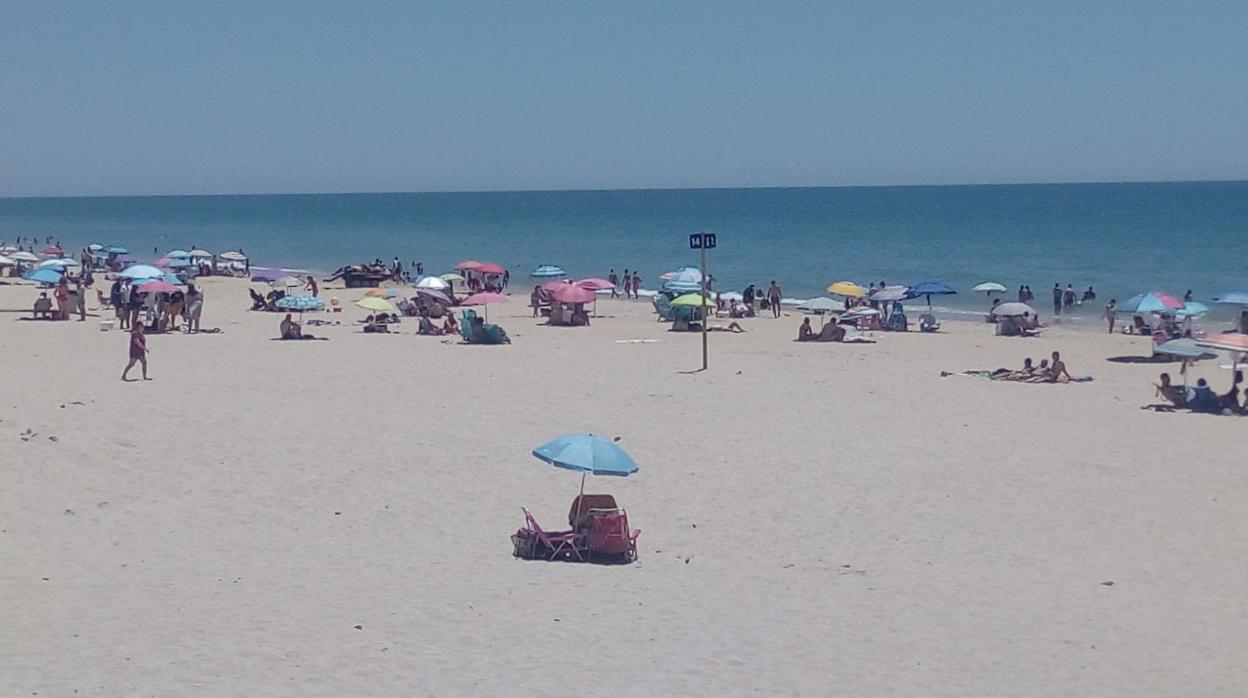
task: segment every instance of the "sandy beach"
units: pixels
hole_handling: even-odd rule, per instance
[[[873,345],[793,343],[800,315],[744,320],[747,333],[711,335],[711,369],[701,374],[698,335],[669,333],[644,302],[602,301],[591,327],[556,328],[532,320],[523,294],[488,310],[514,340],[511,346],[470,346],[416,334],[410,318],[391,337],[360,332],[359,290],[325,289],[345,303],[340,326],[306,328],[329,342],[275,342],[280,314],[249,312],[244,281],[208,279],[203,324],[220,334],[150,336],[152,382],[122,383],[128,336],[88,322],[22,321],[38,290],[28,283],[1,287],[0,333],[5,375],[0,402],[0,665],[5,695],[617,695],[1237,695],[1247,684],[1248,487],[1243,418],[1147,412],[1157,374],[1179,366],[1107,362],[1107,357],[1149,354],[1149,340],[1057,325],[1035,339],[993,337],[991,324],[949,322],[935,335],[877,333]],[[550,528],[561,527],[580,477],[534,460],[530,448],[569,431],[617,437],[642,467],[632,478],[590,478],[586,491],[614,493],[641,532],[639,561],[625,567],[513,560],[508,536],[523,524],[522,505]],[[1055,350],[1090,384],[1054,385],[999,383],[940,372],[1015,366]],[[1224,356],[1192,369],[1222,392],[1230,382]]]

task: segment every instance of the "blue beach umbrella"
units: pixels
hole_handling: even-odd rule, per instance
[[[701,290],[701,283],[674,281],[670,281],[664,284],[664,289],[681,293],[696,292]]]
[[[555,265],[548,265],[544,264],[537,267],[531,273],[531,277],[536,278],[561,278],[567,276],[566,272],[561,268]]]
[[[627,476],[638,471],[638,466],[624,450],[614,443],[590,434],[571,434],[561,436],[542,445],[533,450],[532,454],[539,459],[560,468],[582,472],[581,492],[583,496],[585,476],[589,474],[609,476]]]
[[[1218,304],[1243,305],[1248,305],[1248,291],[1231,291],[1214,298],[1214,302]]]
[[[153,266],[141,264],[136,264],[128,267],[119,274],[120,277],[133,279],[152,278],[159,278],[164,276],[164,272]]]
[[[932,295],[949,295],[956,294],[957,291],[943,282],[936,280],[929,280],[920,282],[909,287],[909,292],[910,296],[916,298],[920,296],[926,296],[930,311]]]
[[[22,277],[26,280],[44,284],[53,285],[59,283],[62,278],[62,274],[50,267],[44,267],[28,272]]]
[[[1183,302],[1167,294],[1159,292],[1149,292],[1130,297],[1116,308],[1117,312],[1130,314],[1159,313],[1177,310],[1183,307]]]
[[[189,252],[182,250],[178,249],[167,252],[165,256],[171,259],[185,259],[189,257]]]
[[[187,258],[171,258],[169,263],[165,266],[172,269],[183,268],[197,266]]]
[[[296,295],[292,296],[286,296],[278,300],[274,305],[279,308],[301,312],[309,310],[317,310],[325,307],[325,303],[320,298],[304,295]]]
[[[108,254],[128,254],[128,249],[123,246],[119,245],[110,245],[103,248],[103,251]]]

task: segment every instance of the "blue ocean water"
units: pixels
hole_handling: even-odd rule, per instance
[[[0,240],[11,242],[19,235],[61,240],[71,250],[92,242],[125,244],[142,259],[172,248],[245,249],[255,264],[327,270],[373,258],[423,262],[426,271],[442,271],[467,258],[504,263],[521,285],[534,265],[558,263],[575,276],[606,276],[609,270],[640,269],[644,288],[657,287],[659,273],[698,262],[696,253],[688,249],[688,232],[716,231],[719,245],[707,262],[720,290],[779,281],[787,296],[812,297],[833,281],[908,283],[936,277],[964,292],[935,301],[949,309],[981,309],[987,304],[969,288],[986,279],[1006,284],[1011,299],[1020,283],[1032,286],[1038,308],[1047,308],[1053,283],[1098,289],[1098,301],[1076,314],[1097,318],[1104,301],[1154,289],[1206,299],[1232,288],[1248,288],[1248,270],[1242,247],[1248,239],[1248,182],[679,190],[0,199]]]

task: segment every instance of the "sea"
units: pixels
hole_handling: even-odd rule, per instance
[[[1232,289],[1248,289],[1248,182],[1229,182],[719,189],[47,198],[0,198],[0,241],[58,240],[71,252],[92,243],[124,245],[143,261],[173,249],[243,250],[255,265],[308,269],[325,273],[347,264],[376,259],[421,262],[426,272],[445,272],[464,259],[499,262],[510,270],[513,289],[526,287],[530,270],[541,264],[558,264],[574,277],[606,277],[610,271],[639,270],[643,288],[658,288],[662,272],[701,264],[688,236],[696,232],[716,232],[717,246],[707,253],[707,267],[719,291],[778,281],[787,297],[812,298],[836,280],[898,284],[940,279],[959,293],[932,298],[938,314],[981,314],[990,301],[970,288],[987,280],[1007,286],[1006,300],[1016,300],[1019,285],[1030,285],[1042,317],[1049,320],[1053,284],[1072,285],[1079,295],[1092,286],[1098,298],[1064,314],[1063,321],[1100,321],[1105,302],[1156,289],[1205,301]],[[1211,318],[1231,317],[1232,308],[1217,308]]]

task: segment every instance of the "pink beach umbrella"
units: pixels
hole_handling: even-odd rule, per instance
[[[570,286],[570,282],[563,280],[554,280],[541,284],[541,288],[546,291],[552,293],[562,288]]]
[[[494,263],[481,263],[475,270],[483,274],[504,274],[505,270],[502,266]]]
[[[139,288],[142,293],[172,293],[179,290],[175,285],[163,280],[155,280],[140,285]]]
[[[60,247],[53,245],[49,245],[41,250],[41,253],[45,255],[54,255],[59,256],[62,254],[62,250]]]
[[[472,270],[476,270],[481,266],[480,262],[473,260],[466,260],[457,264],[454,268],[459,271]]]
[[[485,310],[485,319],[488,319],[488,305],[507,302],[507,297],[499,293],[487,292],[480,292],[469,296],[461,302],[461,306],[487,306]]]
[[[600,278],[590,278],[576,281],[574,285],[591,291],[610,290],[614,289],[615,285],[608,281]]]
[[[589,289],[570,284],[565,284],[562,288],[558,288],[552,291],[551,295],[553,299],[561,303],[580,304],[593,302],[597,299],[595,293]]]

